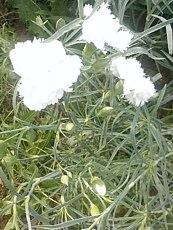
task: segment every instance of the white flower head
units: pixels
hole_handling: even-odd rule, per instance
[[[113,75],[114,75],[119,78],[124,80],[123,91],[123,95],[129,102],[129,103],[133,104],[137,106],[142,106],[146,102],[147,102],[149,98],[155,95],[155,90],[154,85],[150,80],[149,78],[145,78],[145,74],[144,71],[141,66],[140,62],[133,58],[117,57],[118,58],[113,58],[110,65],[110,69]]]
[[[129,46],[131,39],[132,41],[133,35],[130,30],[127,30],[126,28],[126,30],[121,27],[121,29],[117,32],[115,37],[114,38],[114,39],[109,42],[109,45],[115,48],[116,48],[122,52],[126,50],[127,50],[127,49]]]
[[[119,78],[122,79],[129,79],[131,80],[137,78],[143,77],[145,74],[143,70],[139,61],[138,61],[134,58],[130,58],[126,59],[125,57],[116,57],[118,58],[113,58],[110,65],[110,69],[113,74],[114,75]]]
[[[150,80],[149,78],[141,77],[140,78],[136,78],[134,82],[132,79],[124,80],[123,93],[123,94],[128,101],[130,103],[135,105],[136,106],[140,106],[144,105],[145,102],[148,102],[149,98],[155,95],[155,90],[154,85]]]
[[[93,9],[91,5],[90,4],[86,4],[84,8],[84,16],[88,17],[91,13]]]
[[[107,3],[103,3],[97,11],[92,15],[88,18],[85,19],[82,25],[82,34],[81,39],[85,39],[88,43],[93,42],[96,47],[104,52],[105,52],[105,44],[107,44],[121,51],[123,51],[127,49],[131,40],[133,36],[131,32],[122,30],[122,26],[120,24],[118,19],[114,17],[114,16],[111,12]],[[84,8],[84,15],[89,16],[93,8],[89,5],[85,5]]]
[[[76,82],[80,72],[81,65],[81,61],[79,57],[74,55],[67,55],[63,46],[61,42],[56,40],[49,42],[43,42],[39,39],[34,39],[33,42],[29,41],[24,42],[16,44],[14,49],[10,53],[10,57],[14,70],[17,74],[21,76],[21,83],[18,88],[19,93],[23,100],[24,104],[31,110],[35,110],[37,111],[43,109],[48,105],[56,103],[63,95],[64,91],[71,91],[70,87],[72,86],[73,82]]]

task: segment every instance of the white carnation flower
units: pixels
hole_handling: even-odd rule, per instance
[[[116,48],[122,52],[126,50],[127,50],[128,47],[131,40],[132,40],[133,36],[130,30],[126,30],[128,29],[124,30],[122,27],[116,34],[114,39],[113,39],[109,42],[107,43],[111,46],[115,48]]]
[[[116,57],[118,58],[113,58],[110,65],[110,69],[113,75],[114,75],[119,78],[124,80],[123,92],[123,96],[131,103],[137,106],[141,106],[146,102],[147,102],[150,97],[154,96],[155,92],[154,84],[151,82],[149,78],[145,78],[145,74],[144,71],[141,66],[140,62],[138,61],[134,58],[130,58],[126,59],[125,57]]]
[[[83,10],[84,10],[84,16],[88,17],[91,13],[93,9],[91,5],[90,4],[86,4]]]
[[[141,66],[140,62],[138,61],[134,58],[130,58],[126,59],[125,57],[120,57],[116,58],[113,58],[110,65],[110,69],[113,74],[114,75],[119,78],[122,79],[132,79],[130,80],[137,78],[143,77],[145,74]]]
[[[82,35],[80,39],[85,39],[88,43],[93,42],[96,47],[104,52],[105,52],[105,44],[107,44],[123,52],[123,51],[127,49],[131,40],[133,37],[132,33],[128,30],[128,31],[123,30],[121,24],[120,26],[119,20],[115,18],[113,14],[111,14],[111,10],[108,7],[110,6],[106,3],[103,3],[100,7],[94,14],[89,17],[88,17],[90,14],[93,8],[89,5],[85,5],[84,8],[84,13],[88,18],[85,19],[82,25]]]
[[[132,79],[124,80],[123,93],[123,94],[128,101],[128,102],[137,106],[141,106],[144,105],[145,102],[148,102],[148,99],[153,96],[155,95],[155,90],[154,85],[150,80],[149,78],[141,77],[137,78],[136,78],[134,82]]]
[[[71,91],[70,87],[72,86],[73,82],[76,82],[80,72],[81,65],[81,61],[79,57],[74,55],[67,55],[63,46],[61,42],[56,40],[48,43],[43,42],[39,39],[34,39],[33,42],[28,41],[21,43],[17,43],[14,48],[10,53],[10,57],[14,70],[17,74],[21,76],[21,83],[18,88],[19,93],[23,100],[24,104],[31,110],[40,110],[44,108],[48,105],[56,103],[63,95],[64,91]]]

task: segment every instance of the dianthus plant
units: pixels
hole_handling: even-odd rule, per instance
[[[27,229],[31,230],[32,222],[38,224],[45,218],[52,225],[38,226],[42,229],[65,229],[74,224],[80,224],[79,229],[103,229],[148,229],[145,224],[152,220],[152,214],[158,221],[161,210],[167,213],[166,209],[161,208],[170,206],[166,204],[170,198],[166,195],[165,206],[161,196],[153,188],[153,180],[157,181],[160,191],[164,193],[161,184],[160,168],[155,169],[156,165],[166,158],[167,145],[162,146],[164,139],[158,131],[161,125],[156,122],[157,118],[150,119],[150,112],[156,114],[162,98],[158,93],[152,80],[145,72],[140,62],[141,47],[136,47],[136,34],[129,28],[120,23],[119,18],[114,15],[112,6],[107,3],[108,1],[99,0],[93,5],[87,4],[81,5],[82,1],[78,0],[78,17],[66,25],[62,18],[56,23],[64,25],[54,33],[49,31],[42,19],[38,17],[35,23],[43,29],[46,33],[44,38],[36,38],[22,42],[18,42],[10,52],[9,56],[13,67],[13,71],[18,75],[19,79],[13,99],[14,110],[19,122],[26,124],[17,142],[17,146],[24,145],[20,153],[21,163],[31,159],[31,167],[38,178],[23,183],[27,191],[21,187],[25,198],[25,210],[28,227]],[[23,111],[27,111],[30,116],[37,113],[39,125],[29,123],[20,119]],[[28,143],[27,135],[23,135],[28,131],[33,131],[32,136],[34,143]],[[158,172],[157,177],[153,178],[154,170]],[[160,199],[160,206],[156,205],[156,199]],[[37,166],[37,170],[32,168],[32,163]],[[30,221],[35,214],[37,220]],[[137,225],[128,226],[131,221]],[[159,101],[154,108],[155,100]],[[154,210],[148,211],[152,205]],[[34,155],[29,156],[33,149]],[[22,204],[20,212],[24,209]],[[144,54],[149,54],[148,49]],[[166,164],[161,168],[167,168]],[[108,228],[105,224],[111,224]],[[18,204],[15,199],[14,205]],[[46,185],[46,189],[41,190]]]

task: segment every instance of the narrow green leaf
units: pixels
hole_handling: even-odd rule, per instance
[[[131,42],[131,44],[137,41],[146,36],[147,36],[152,33],[158,30],[159,30],[164,27],[173,22],[173,18],[170,19],[164,22],[160,23],[159,24],[152,27],[140,33],[135,36],[134,37]]]
[[[83,11],[83,0],[78,0],[78,4],[79,16],[82,20],[84,16]]]
[[[65,25],[57,31],[51,36],[49,38],[44,41],[44,42],[48,42],[58,39],[66,33],[72,30],[77,28],[80,24],[82,21],[82,20],[78,18],[76,19],[75,19],[69,23]]]
[[[159,96],[157,102],[154,106],[154,108],[152,112],[152,115],[156,115],[157,113],[157,111],[161,105],[163,99],[166,89],[166,84],[160,92],[159,90]]]
[[[135,47],[133,48],[134,47],[127,49],[125,52],[125,56],[131,56],[137,54],[145,54],[149,57],[154,60],[163,60],[166,58],[162,58],[154,56],[153,54],[148,51],[150,50],[140,47]]]
[[[6,185],[13,195],[15,195],[20,198],[23,198],[15,189],[11,184],[7,178],[4,172],[0,166],[0,177],[4,183]]]
[[[37,220],[44,223],[49,223],[49,219],[45,218],[44,215],[42,215],[38,214],[29,204],[29,210],[31,215]]]
[[[96,216],[92,217],[94,216],[90,216],[86,217],[73,220],[68,221],[63,223],[52,225],[47,225],[33,226],[34,228],[41,229],[39,228],[44,229],[56,229],[56,230],[69,227],[72,226],[80,224],[80,223],[84,223],[84,222],[88,221],[90,222],[96,218]]]
[[[169,25],[166,25],[166,31],[167,37],[168,49],[170,56],[173,52],[173,37],[171,24],[167,24]],[[160,16],[156,15],[151,15],[153,16],[160,19],[162,22],[166,22],[167,20],[164,18]]]
[[[129,1],[130,3],[130,0],[129,0],[120,0],[118,1],[118,5],[119,19],[121,24],[123,24],[124,12],[125,14],[126,7]]]

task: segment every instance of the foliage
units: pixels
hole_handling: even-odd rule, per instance
[[[0,175],[0,215],[9,218],[3,230],[14,229],[98,229],[102,230],[109,229],[172,229],[173,222],[172,207],[172,196],[173,190],[172,183],[173,137],[172,116],[172,99],[173,81],[167,74],[172,68],[171,48],[168,44],[171,36],[165,29],[166,25],[172,33],[170,26],[173,21],[170,16],[172,1],[144,1],[140,3],[136,1],[110,1],[115,14],[136,32],[133,47],[126,51],[125,56],[136,56],[140,59],[147,60],[151,63],[148,68],[155,71],[151,78],[158,84],[158,95],[146,105],[138,109],[126,103],[121,97],[121,83],[110,75],[103,67],[114,54],[111,49],[108,59],[97,53],[92,47],[79,45],[76,39],[79,32],[75,19],[78,14],[75,8],[77,1],[70,4],[70,0],[61,5],[63,14],[60,16],[59,1],[27,1],[27,5],[18,0],[10,0],[11,4],[19,9],[19,17],[24,21],[34,20],[36,28],[40,28],[46,38],[50,34],[49,39],[61,39],[69,52],[82,55],[86,66],[74,88],[73,92],[65,94],[62,101],[58,105],[50,106],[42,112],[36,112],[28,111],[19,100],[14,86],[18,78],[12,74],[8,57],[8,53],[14,42],[9,36],[10,30],[5,27],[1,29],[0,41],[2,45],[0,57],[2,61],[0,66],[1,78],[1,123],[0,156],[1,160]],[[55,21],[62,18],[66,24],[62,24],[58,31],[51,19],[55,16]],[[35,19],[39,14],[43,20]],[[70,15],[68,5],[69,3],[72,10]],[[167,19],[165,22],[161,20],[160,16]],[[13,98],[8,96],[14,91]],[[13,103],[13,107],[6,106]],[[106,194],[101,193],[106,189]],[[162,72],[164,76],[160,79]],[[79,3],[79,13],[81,8]]]
[[[12,98],[12,96],[14,88],[15,80],[16,76],[7,68],[7,65],[9,65],[8,54],[9,50],[12,48],[12,44],[14,41],[14,34],[11,30],[7,28],[5,24],[3,24],[1,29],[0,30],[0,64],[1,62],[0,69],[0,73],[1,77],[0,84],[0,108],[1,122],[2,122],[6,119],[6,115],[8,118],[8,113],[11,113],[11,100],[8,99]]]

